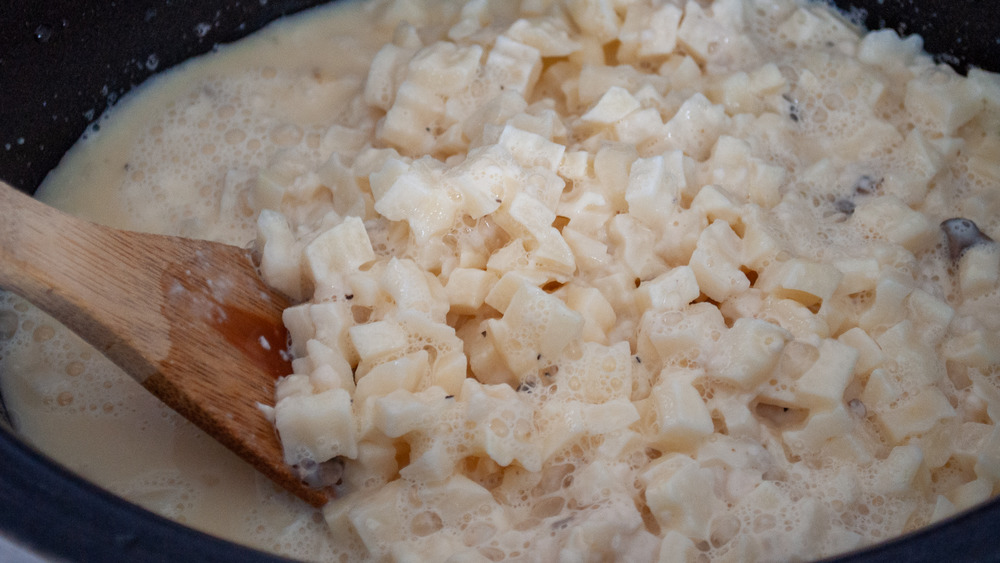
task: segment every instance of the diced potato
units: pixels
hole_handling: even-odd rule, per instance
[[[503,130],[498,141],[499,145],[508,150],[521,165],[528,168],[539,166],[554,171],[558,169],[566,149],[564,145],[557,144],[537,134],[521,130],[508,125]]]
[[[937,387],[929,386],[923,388],[910,398],[900,401],[897,406],[881,410],[877,413],[877,417],[886,436],[893,444],[900,444],[905,437],[928,431],[942,420],[956,416],[956,412],[942,392]]]
[[[747,277],[739,268],[742,251],[742,242],[726,221],[715,221],[702,232],[689,264],[694,273],[701,291],[714,300],[721,302],[749,288],[750,283]]]
[[[975,330],[960,336],[954,336],[946,340],[942,348],[942,354],[945,359],[958,362],[964,365],[980,368],[985,368],[1000,361],[1000,337],[991,331]]]
[[[365,85],[364,100],[369,105],[387,111],[393,104],[395,100],[395,92],[405,76],[406,64],[416,51],[390,43],[382,47],[372,60]]]
[[[902,314],[905,310],[904,302],[913,289],[908,283],[895,277],[887,276],[878,281],[875,292],[875,303],[863,312],[858,321],[858,326],[870,332],[874,329],[893,325],[901,319]]]
[[[959,283],[963,297],[968,298],[975,297],[994,289],[1000,277],[1000,245],[991,243],[987,244],[978,244],[966,249],[962,255],[959,264]]]
[[[748,318],[738,318],[720,340],[719,353],[713,355],[709,363],[709,373],[713,376],[733,383],[743,389],[752,390],[765,379],[771,376],[771,371],[778,359],[785,344],[792,336],[789,332],[767,321]]]
[[[349,330],[350,339],[362,362],[371,362],[388,355],[397,354],[404,350],[408,345],[408,335],[398,323],[391,321],[377,321],[370,323],[352,326]]]
[[[868,334],[858,327],[853,327],[839,336],[838,341],[854,349],[858,352],[858,359],[855,365],[855,372],[861,374],[865,374],[870,372],[884,361],[885,357],[881,349],[878,345]]]
[[[899,244],[911,252],[916,253],[929,247],[937,242],[939,231],[937,226],[929,221],[925,215],[910,208],[896,196],[887,195],[875,197],[856,207],[851,219],[861,227],[891,242]]]
[[[975,116],[982,108],[979,85],[971,81],[964,80],[950,69],[943,67],[928,68],[923,74],[907,82],[904,104],[907,110],[915,119],[917,123],[926,124],[930,131],[951,137],[955,130]]]
[[[661,359],[694,358],[710,357],[715,340],[712,335],[721,335],[725,330],[725,321],[717,308],[707,303],[698,303],[690,305],[681,311],[657,312],[645,312],[640,323],[639,340],[647,339]]]
[[[616,315],[612,306],[597,288],[590,287],[586,288],[576,285],[570,285],[566,297],[566,303],[572,309],[580,313],[585,321],[582,331],[582,338],[587,341],[603,343],[607,340],[606,335],[612,328],[616,321]]]
[[[459,46],[453,43],[441,41],[432,44],[418,51],[408,62],[406,76],[407,81],[443,96],[454,96],[466,88],[478,73],[483,50],[480,45]]]
[[[443,232],[452,226],[458,212],[460,203],[453,197],[448,188],[432,177],[426,170],[414,168],[398,175],[385,192],[376,196],[375,210],[386,218],[395,221],[406,221],[419,241],[423,242]]]
[[[833,266],[843,274],[836,293],[848,295],[875,289],[878,279],[880,267],[878,261],[873,258],[849,258],[833,261]]]
[[[910,320],[906,319],[887,329],[875,339],[887,358],[892,360],[896,368],[907,375],[907,381],[914,385],[935,384],[943,378],[946,370],[944,365],[938,358],[933,348],[922,340]]]
[[[699,93],[694,95],[682,104],[674,116],[665,125],[665,139],[668,149],[678,149],[685,150],[685,154],[699,161],[705,160],[708,156],[718,137],[725,129],[728,123],[728,119],[722,106],[713,104],[703,95]]]
[[[639,476],[639,480],[645,487],[645,502],[662,527],[676,531],[694,539],[705,540],[709,539],[709,524],[713,515],[722,508],[723,504],[713,493],[713,478],[711,472],[700,467],[695,460],[680,454],[668,454],[655,461]]]
[[[521,94],[526,98],[530,96],[539,78],[542,66],[541,55],[536,48],[516,41],[501,34],[496,40],[487,57],[483,73],[491,82]]]
[[[814,262],[797,258],[778,263],[766,269],[761,273],[756,285],[765,292],[772,292],[776,297],[793,299],[807,306],[828,302],[838,287],[843,275],[837,268],[829,264]]]
[[[704,215],[709,223],[719,220],[732,224],[738,224],[741,218],[741,202],[724,188],[716,185],[707,185],[700,189],[691,204],[691,209]]]
[[[539,362],[556,360],[564,348],[572,341],[580,337],[583,326],[583,320],[580,314],[571,309],[559,298],[548,294],[537,287],[524,284],[516,291],[504,313],[503,319],[492,324],[490,328],[507,365],[514,373],[523,375],[542,367]]]
[[[832,339],[825,339],[819,348],[820,356],[813,366],[800,376],[796,383],[796,396],[800,399],[802,404],[824,408],[829,408],[843,403],[843,394],[853,377],[855,365],[859,356],[858,350]]]
[[[825,443],[834,438],[849,433],[856,424],[855,420],[842,404],[831,409],[814,411],[810,414],[803,428],[782,432],[782,439],[791,451],[800,455],[806,452],[817,451],[823,447]]]
[[[901,493],[909,490],[924,457],[921,448],[916,445],[905,445],[892,448],[886,460],[878,465],[878,472],[875,477],[872,491],[881,494]]]
[[[698,283],[693,271],[689,266],[680,266],[658,276],[652,280],[642,282],[635,292],[636,304],[644,310],[654,310],[663,311],[683,309],[697,298],[700,294]]]
[[[409,82],[403,82],[396,91],[394,103],[380,122],[376,134],[378,139],[389,144],[404,154],[412,155],[425,154],[433,148],[435,141],[434,134],[428,128],[437,126],[437,122],[444,116],[445,106],[440,96],[433,92]]]
[[[498,281],[497,275],[484,270],[472,268],[458,268],[452,271],[444,288],[451,306],[451,311],[462,314],[474,314],[484,303],[486,297]]]
[[[955,507],[956,511],[966,510],[991,498],[994,486],[991,479],[980,478],[957,487],[950,491],[949,496]]]
[[[910,65],[917,54],[923,50],[923,42],[921,37],[917,35],[909,35],[903,40],[894,29],[883,29],[867,33],[862,39],[859,48],[858,59],[867,64],[891,67],[892,65],[905,66]]]
[[[505,33],[520,43],[530,46],[538,50],[542,57],[561,57],[566,56],[580,49],[580,44],[569,37],[568,30],[558,22],[549,19],[534,18],[530,19],[518,19]]]
[[[626,53],[630,53],[635,57],[646,57],[660,55],[668,55],[674,52],[676,46],[677,32],[683,13],[680,8],[672,4],[664,4],[657,7],[648,6],[642,3],[633,3],[628,5],[624,22],[619,32],[618,37],[621,43],[621,49]]]
[[[588,35],[594,36],[600,43],[605,43],[614,39],[618,36],[622,23],[615,10],[614,3],[609,0],[568,0],[567,5],[568,11],[574,22]]]
[[[301,248],[296,246],[294,236],[286,219],[275,211],[263,209],[258,217],[257,225],[258,233],[258,245],[262,244],[260,269],[262,277],[269,285],[294,298],[299,299],[304,295]]]
[[[689,448],[698,440],[711,435],[714,430],[712,419],[707,407],[698,392],[692,385],[693,374],[677,373],[665,370],[660,375],[660,382],[652,388],[651,395],[656,415],[655,432],[653,439],[656,443],[669,450]]]
[[[613,86],[605,93],[594,107],[581,116],[581,120],[598,124],[611,124],[623,118],[630,113],[640,108],[639,102],[626,90],[617,86]]]
[[[885,408],[892,403],[899,399],[902,395],[902,389],[898,381],[889,373],[883,369],[875,369],[871,373],[860,397],[868,409],[878,409]]]
[[[655,236],[652,230],[636,219],[626,214],[618,214],[613,217],[608,227],[608,238],[613,245],[610,249],[619,262],[628,268],[635,277],[641,279],[649,279],[667,270],[666,266],[660,258],[649,250],[654,246]]]
[[[333,389],[314,395],[298,395],[286,397],[277,403],[274,411],[276,428],[281,438],[285,454],[286,464],[295,465],[308,461],[323,462],[338,456],[355,457],[357,453],[357,444],[355,440],[355,423],[352,411],[350,394],[345,389]]]

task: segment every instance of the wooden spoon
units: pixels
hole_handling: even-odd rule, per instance
[[[273,405],[275,378],[292,373],[286,348],[287,334],[281,319],[289,300],[262,283],[247,249],[211,242],[117,230],[80,220],[49,207],[0,181],[0,286],[23,296],[85,339],[169,406],[187,418],[275,482],[314,506],[322,506],[333,494],[328,490],[310,488],[285,461],[274,427],[257,405]]]

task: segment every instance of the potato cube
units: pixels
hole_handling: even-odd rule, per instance
[[[896,66],[909,66],[913,60],[923,49],[923,42],[921,37],[917,35],[911,35],[902,40],[897,32],[891,29],[884,29],[866,33],[859,44],[858,59],[867,64],[887,67]]]
[[[542,66],[541,56],[538,49],[516,41],[504,35],[500,35],[496,39],[492,48],[487,56],[483,73],[489,81],[497,85],[502,84],[505,88],[529,98],[539,78]]]
[[[654,246],[656,236],[652,230],[628,214],[618,214],[613,217],[607,229],[612,252],[631,272],[633,276],[642,279],[648,279],[664,272],[667,268],[662,259],[649,250]]]
[[[443,321],[448,310],[444,305],[444,290],[436,277],[426,272],[411,259],[400,259],[393,257],[385,265],[379,278],[380,288],[388,294],[399,310],[412,310],[424,313],[438,321]]]
[[[714,427],[709,411],[700,395],[691,382],[696,373],[670,372],[666,370],[660,374],[660,382],[655,385],[651,392],[656,418],[654,441],[669,450],[690,448],[699,440],[712,434]]]
[[[796,396],[802,403],[811,407],[830,408],[843,403],[843,394],[853,377],[855,367],[860,353],[853,348],[836,340],[826,338],[819,347],[819,358],[796,382]]]
[[[741,219],[741,202],[732,194],[722,186],[712,185],[707,185],[700,189],[691,204],[691,209],[704,215],[709,223],[719,220],[732,224],[737,224]]]
[[[580,49],[582,45],[570,38],[567,30],[562,26],[548,19],[538,18],[518,19],[505,33],[520,43],[531,46],[538,50],[542,57],[561,57],[566,56]],[[522,14],[525,10],[525,6],[521,5]]]
[[[894,446],[887,458],[876,466],[877,470],[873,485],[872,492],[879,494],[885,494],[902,493],[910,490],[915,476],[923,461],[923,452],[920,446],[914,445]]]
[[[994,485],[992,479],[986,478],[980,478],[954,488],[949,494],[949,496],[957,511],[968,509],[985,501],[991,497]]]
[[[566,146],[551,141],[537,134],[521,130],[507,124],[501,133],[498,144],[511,153],[516,161],[523,167],[530,168],[537,166],[553,171],[558,170],[565,152]]]
[[[717,332],[721,335],[726,329],[725,322],[717,307],[707,303],[696,303],[687,307],[681,311],[653,312],[646,312],[640,321],[639,340],[647,339],[662,360],[681,358],[709,358],[713,350],[715,341],[712,335]]]
[[[385,218],[395,221],[406,221],[417,240],[422,242],[442,233],[453,225],[461,203],[453,195],[448,187],[443,185],[426,170],[414,169],[398,175],[385,192],[375,198],[375,210]]]
[[[431,44],[417,52],[408,62],[406,76],[407,81],[440,95],[449,97],[457,95],[471,83],[478,73],[483,50],[480,45],[460,46],[450,42],[440,41]]]
[[[937,356],[933,347],[922,341],[910,320],[906,319],[889,328],[875,339],[879,346],[887,357],[893,360],[898,370],[907,375],[907,380],[914,384],[934,384],[944,377],[946,369],[943,363]]]
[[[975,245],[965,250],[961,257],[959,264],[959,283],[963,297],[967,299],[973,297],[979,296],[994,289],[1000,276],[1000,245],[993,243]]]
[[[265,209],[260,212],[257,222],[258,245],[262,244],[260,269],[263,279],[271,286],[296,299],[304,298],[302,258],[301,248],[296,245],[295,237],[286,218],[278,212]]]
[[[713,104],[702,94],[696,93],[683,103],[676,113],[664,126],[665,138],[668,149],[685,149],[687,155],[698,161],[704,161],[708,156],[718,137],[726,128],[729,122],[723,106]]]
[[[581,116],[580,120],[597,124],[612,124],[634,111],[640,109],[640,104],[628,91],[620,87],[612,86],[591,109]]]
[[[672,151],[667,154],[648,158],[640,158],[631,164],[625,195],[630,213],[651,228],[657,230],[663,222],[676,213],[681,193],[687,185],[687,169],[691,165],[680,151]]]
[[[911,252],[915,253],[933,246],[938,241],[939,229],[924,214],[912,209],[896,196],[887,195],[875,197],[857,206],[851,218],[862,228],[867,229],[891,242],[901,245]]]
[[[357,456],[357,445],[355,437],[355,423],[351,405],[351,396],[345,389],[333,389],[314,395],[297,395],[285,397],[276,404],[274,411],[276,428],[281,438],[285,454],[285,463],[296,465],[306,461],[322,462],[342,455],[351,458]]]
[[[408,335],[397,322],[384,320],[353,326],[349,328],[350,339],[362,362],[371,363],[382,357],[402,352],[409,344]]]
[[[926,124],[932,132],[951,137],[957,129],[976,115],[982,108],[982,94],[978,84],[972,81],[965,80],[950,69],[945,70],[944,67],[929,67],[921,75],[907,82],[904,105],[908,113],[916,119],[918,123]]]
[[[398,150],[403,154],[412,155],[426,154],[434,148],[435,137],[432,131],[427,130],[428,126],[435,125],[444,115],[445,107],[443,99],[435,93],[410,82],[404,82],[397,88],[394,103],[376,128],[376,138]]]
[[[700,296],[700,290],[693,271],[689,266],[678,266],[665,273],[661,274],[652,280],[642,282],[635,292],[635,301],[637,306],[644,310],[652,310],[663,311],[683,309]]]
[[[615,10],[615,4],[609,0],[569,0],[566,7],[574,22],[588,35],[595,36],[602,44],[617,38],[622,23]]]
[[[764,270],[760,275],[757,285],[763,291],[772,293],[777,297],[795,300],[807,306],[811,306],[827,302],[836,290],[843,276],[837,268],[829,264],[819,263],[797,258],[778,263]]]
[[[750,282],[744,273],[739,269],[742,250],[742,241],[725,221],[715,221],[704,230],[699,237],[696,249],[691,256],[689,265],[694,273],[701,291],[717,302],[721,302],[749,288]]]
[[[286,308],[282,313],[282,322],[288,330],[292,343],[292,353],[297,357],[302,357],[306,355],[306,344],[308,340],[314,338],[316,329],[310,312],[311,304],[304,303]]]
[[[887,408],[888,405],[898,400],[902,395],[902,388],[898,381],[888,372],[880,368],[876,368],[870,375],[861,394],[860,398],[867,408],[876,410]]]
[[[679,7],[672,4],[664,4],[657,7],[651,7],[641,3],[633,3],[628,5],[624,22],[619,32],[620,48],[625,52],[637,57],[645,57],[672,54],[676,47],[677,32],[683,13]]]
[[[429,355],[424,349],[394,360],[383,363],[374,367],[357,380],[356,389],[354,396],[355,400],[362,404],[368,397],[379,397],[387,395],[397,389],[403,389],[411,392],[416,391],[419,383],[429,375],[430,371]]]
[[[858,358],[855,368],[856,373],[863,374],[867,374],[877,367],[884,361],[885,357],[881,349],[878,345],[868,334],[858,327],[854,327],[839,335],[838,341],[854,349],[858,352]]]
[[[562,300],[534,286],[524,284],[514,293],[502,319],[490,325],[490,330],[498,343],[498,348],[503,355],[507,365],[515,374],[522,375],[535,371],[542,366],[541,361],[551,362],[558,358],[565,347],[580,336],[583,326],[583,317],[568,307]]]
[[[1000,339],[994,331],[976,330],[960,336],[951,336],[944,344],[942,348],[942,354],[946,360],[954,361],[970,367],[985,368],[1000,361]]]
[[[801,429],[782,431],[782,438],[792,452],[801,455],[807,452],[815,452],[820,450],[829,440],[849,433],[856,424],[855,420],[842,404],[828,410],[821,410],[812,412],[807,419],[805,426]]]
[[[469,315],[473,314],[485,303],[485,299],[498,281],[498,277],[494,273],[476,268],[456,268],[450,273],[444,290],[448,297],[452,312]]]
[[[785,344],[792,336],[789,332],[774,324],[761,320],[749,318],[738,318],[720,339],[718,351],[709,361],[709,373],[713,376],[733,383],[745,390],[752,390],[770,376]]]
[[[607,332],[612,329],[616,321],[616,315],[612,306],[599,290],[593,287],[582,287],[578,285],[570,285],[566,297],[566,303],[572,309],[580,313],[584,320],[582,336],[585,341],[598,342],[605,342]]]
[[[956,416],[956,412],[942,392],[934,386],[926,386],[910,397],[900,402],[897,406],[877,411],[877,418],[880,423],[884,433],[891,443],[899,444],[908,436],[925,432],[931,429],[942,420]]]
[[[364,100],[370,106],[384,110],[388,110],[395,101],[395,92],[405,76],[406,64],[414,54],[414,50],[398,46],[391,43],[382,47],[375,56],[370,65],[364,91]]]
[[[696,540],[708,540],[710,519],[718,512],[724,510],[725,504],[714,495],[713,477],[711,471],[700,467],[696,461],[682,454],[668,454],[652,462],[643,473],[639,474],[639,480],[645,487],[645,502],[661,526],[674,530]]]
[[[913,289],[906,281],[890,276],[880,279],[876,287],[875,302],[867,310],[863,312],[858,321],[858,326],[870,332],[876,329],[894,325],[900,320],[905,310],[904,302]]]
[[[873,258],[848,258],[834,261],[832,265],[844,275],[837,289],[837,294],[849,295],[875,289],[878,279],[880,269],[878,261]]]

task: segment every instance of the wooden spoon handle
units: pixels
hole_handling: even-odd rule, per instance
[[[158,370],[147,358],[165,357],[169,351],[169,326],[150,303],[160,288],[148,286],[150,280],[129,274],[133,268],[123,271],[122,264],[129,264],[137,271],[148,271],[150,263],[157,259],[131,244],[132,233],[127,233],[129,241],[116,236],[123,233],[80,220],[47,206],[3,183],[0,192],[0,209],[4,210],[0,226],[0,286],[19,294],[58,319],[112,359],[140,382]],[[127,326],[140,341],[134,346],[122,346],[127,342],[118,331]],[[145,354],[136,353],[135,347],[144,348]]]
[[[290,360],[286,353],[287,333],[281,323],[281,312],[290,304],[284,297],[268,288],[260,279],[246,249],[199,240],[121,231],[93,224],[59,212],[0,182],[0,286],[18,293],[76,332],[173,408],[283,486],[316,507],[328,501],[330,492],[309,488],[286,463],[275,430],[258,405],[272,405],[275,378],[291,373]]]

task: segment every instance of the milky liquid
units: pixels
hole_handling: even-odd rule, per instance
[[[277,24],[240,43],[220,48],[212,57],[192,61],[151,81],[119,104],[69,152],[37,192],[40,200],[89,220],[119,228],[215,240],[243,246],[255,237],[255,218],[245,206],[245,190],[257,171],[283,150],[314,157],[320,136],[338,112],[329,110],[360,87],[370,57],[388,35],[357,23],[367,17],[360,5],[341,2]],[[329,558],[328,532],[320,514],[278,489],[241,460],[166,407],[98,353],[18,297],[3,293],[0,299],[0,389],[17,430],[41,450],[84,477],[148,509],[220,537],[306,559]]]
[[[346,133],[368,127],[381,115],[359,102],[372,55],[391,37],[398,21],[408,17],[429,44],[459,20],[457,7],[430,2],[417,8],[404,1],[324,10],[297,27],[268,31],[158,82],[140,99],[127,100],[56,169],[39,192],[41,199],[90,219],[123,228],[248,244],[256,235],[249,193],[261,170],[283,180],[297,223],[308,227],[329,204],[310,178],[336,148],[352,144]],[[360,541],[350,526],[329,530],[322,515],[282,492],[164,407],[105,360],[15,297],[0,297],[0,368],[3,394],[18,428],[43,450],[86,477],[146,507],[217,535],[302,558],[329,559]],[[785,253],[822,263],[877,256],[929,295],[996,329],[996,290],[975,299],[964,299],[951,281],[944,241],[894,263],[875,235],[853,227],[848,218],[877,188],[938,220],[966,216],[986,232],[997,233],[996,193],[971,170],[942,168],[941,181],[953,175],[955,188],[914,195],[907,191],[911,150],[890,136],[877,137],[865,126],[878,118],[905,132],[913,129],[897,90],[883,97],[852,57],[859,38],[833,19],[786,18],[794,4],[759,2],[748,26],[776,51],[781,80],[798,86],[772,96],[766,121],[742,120],[728,134],[750,141],[759,158],[790,172],[781,197],[766,217]],[[574,527],[639,518],[635,552],[656,553],[662,524],[646,505],[640,518],[634,500],[653,487],[636,478],[668,453],[633,445],[620,433],[569,444],[536,475],[480,456],[463,459],[452,476],[490,486],[489,500],[505,506],[461,527],[422,509],[424,500],[450,506],[456,498],[434,499],[438,485],[349,471],[345,475],[346,487],[369,495],[350,495],[325,515],[331,523],[350,511],[352,526],[371,533],[382,517],[404,522],[375,543],[459,534],[483,556],[555,553]],[[823,553],[846,549],[930,522],[938,511],[922,489],[882,497],[859,493],[859,485],[889,478],[859,464],[818,463],[837,456],[811,452],[816,458],[786,463],[777,431],[768,442],[707,439],[698,452],[727,498],[785,499],[766,510],[731,500],[733,510],[713,521],[711,543],[699,542],[700,556],[755,556],[740,545],[762,545],[760,556],[809,557],[796,551],[806,532],[834,528],[815,515],[837,514],[839,535],[824,539]],[[926,452],[939,451],[951,428],[985,428],[992,419],[962,372],[949,370],[945,382],[962,415],[923,439]],[[971,483],[956,502],[992,494],[992,480],[976,479],[968,462],[949,464],[944,459],[915,487],[944,492]],[[781,407],[787,391],[776,382],[760,399],[737,397],[762,424],[793,427],[802,409]],[[813,327],[803,322],[776,371],[800,372],[817,359]],[[741,183],[710,167],[708,145],[684,151],[698,154],[700,182],[679,194],[687,215],[700,186]],[[728,331],[715,304],[704,299],[689,308],[690,318],[676,322],[668,315],[654,329],[691,328],[718,317],[716,335]],[[688,76],[700,70],[694,63],[662,66],[672,81],[719,96],[719,85]],[[745,299],[718,299],[728,319],[768,313],[749,293]],[[684,399],[720,402],[731,389],[701,380]],[[366,226],[380,254],[396,256],[392,231]],[[815,54],[796,31],[819,27],[830,52]],[[661,361],[676,367],[709,362],[691,348]],[[674,92],[654,97],[668,118],[683,100]],[[500,552],[493,519],[517,522]],[[844,306],[866,311],[874,294],[853,291]],[[582,131],[566,142],[570,150],[597,152]],[[858,400],[849,400],[844,415],[864,419],[866,407]],[[888,450],[875,435],[859,433],[882,458]],[[635,147],[643,157],[663,151],[654,141]],[[563,393],[573,386],[571,365],[562,367]],[[796,136],[776,134],[785,119],[795,122]],[[621,356],[637,363],[647,350],[630,349]],[[685,226],[676,222],[670,238],[683,242]],[[623,320],[629,313],[613,295],[609,300]],[[733,49],[733,65],[756,54]],[[401,511],[396,496],[422,507]],[[845,391],[845,400],[860,394],[861,382]],[[489,5],[498,12],[516,5],[500,1]],[[652,370],[652,354],[634,371]],[[612,332],[626,334],[638,317]],[[587,190],[581,187],[564,195],[571,200]],[[596,548],[618,549],[610,539]],[[834,164],[818,166],[827,154]],[[727,473],[723,461],[739,466]]]

